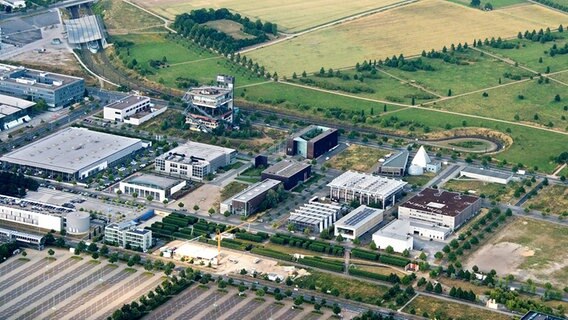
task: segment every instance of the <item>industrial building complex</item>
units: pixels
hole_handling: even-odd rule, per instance
[[[311,125],[290,136],[287,141],[286,154],[291,156],[298,155],[309,159],[313,159],[317,158],[326,152],[338,145],[339,131],[336,129],[313,125]]]
[[[163,154],[155,159],[155,171],[174,176],[201,181],[209,174],[214,173],[217,169],[234,163],[237,154],[236,150],[207,144],[190,141],[171,150]]]
[[[153,175],[144,174],[142,175],[135,176],[124,180],[119,183],[119,189],[123,194],[132,195],[136,194],[139,197],[148,199],[149,196],[154,201],[162,202],[165,201],[169,201],[171,196],[186,186],[186,180],[175,179]]]
[[[225,122],[232,126],[234,114],[234,104],[233,106],[235,78],[227,75],[217,75],[217,84],[214,86],[203,86],[189,89],[184,96],[183,100],[188,103],[188,107],[186,111],[186,123],[190,125],[191,130],[207,132],[218,127],[220,123]]]
[[[429,225],[439,226],[448,228],[455,230],[478,213],[481,207],[481,199],[474,196],[467,195],[430,188],[426,188],[407,201],[399,205],[398,214],[398,219],[410,219],[422,222]]]
[[[153,245],[152,234],[152,230],[137,228],[137,224],[131,220],[126,222],[109,224],[105,228],[105,234],[104,239],[106,242],[115,243],[122,247],[129,248],[127,247],[135,248],[139,247],[144,253]]]
[[[333,225],[337,219],[342,210],[342,206],[336,203],[332,203],[328,201],[321,201],[318,197],[314,197],[306,204],[291,212],[288,221],[288,223],[294,226],[298,230],[305,230],[306,228],[315,233],[319,233]]]
[[[378,249],[385,250],[388,246],[392,247],[395,252],[401,253],[407,250],[413,250],[413,238],[410,231],[410,220],[395,219],[387,225],[373,234],[372,239]]]
[[[161,114],[167,110],[167,107],[156,106],[150,102],[150,98],[136,95],[131,95],[109,104],[105,106],[103,114],[105,119],[135,125],[139,125]]]
[[[230,199],[229,199],[220,204],[220,212],[228,212],[239,215],[248,216],[256,212],[266,198],[267,193],[271,190],[277,189],[281,184],[281,182],[273,179],[267,179],[250,186]]]
[[[358,238],[382,222],[384,210],[368,207],[364,205],[361,205],[335,223],[335,235],[340,235],[344,238],[354,240]]]
[[[261,175],[261,180],[268,179],[272,179],[277,180],[282,182],[285,190],[288,190],[293,188],[310,177],[311,173],[311,166],[312,165],[300,162],[288,161],[285,160],[271,166],[263,171]]]
[[[397,197],[401,194],[404,187],[407,183],[403,181],[389,178],[382,177],[364,173],[360,173],[352,171],[347,171],[329,183],[328,186],[330,189],[330,197],[332,200],[345,201],[357,201],[361,204],[366,204],[381,203],[383,209],[390,203],[391,205],[395,203]]]
[[[76,212],[72,209],[46,203],[0,195],[0,220],[14,224],[34,227],[45,230],[54,230],[58,232],[65,230],[71,234],[82,234],[88,232],[90,225],[90,217],[88,213]]]
[[[35,141],[0,158],[4,168],[15,167],[24,170],[34,170],[38,173],[45,174],[54,177],[60,177],[67,181],[84,179],[108,167],[112,164],[120,161],[135,152],[147,146],[147,144],[138,139],[103,133],[82,128],[69,127],[39,140]]]
[[[84,79],[76,77],[47,72],[4,64],[0,64],[0,94],[3,94],[28,100],[37,102],[42,99],[49,107],[60,107],[69,105],[79,101],[83,98],[85,89]]]
[[[18,98],[0,94],[0,131],[10,129],[22,124],[30,121],[31,117],[29,116],[30,110],[36,103],[32,102]]]

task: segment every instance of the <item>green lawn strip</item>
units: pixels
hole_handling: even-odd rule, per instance
[[[482,54],[469,48],[464,53],[454,52],[454,56],[467,65],[459,65],[445,62],[441,59],[421,58],[425,63],[430,65],[436,70],[432,71],[426,71],[420,70],[412,72],[398,69],[385,67],[384,70],[391,74],[409,81],[414,81],[418,84],[443,96],[447,96],[450,89],[452,95],[460,94],[498,85],[501,78],[501,84],[513,81],[504,77],[505,72],[526,77],[532,75],[528,71],[517,68],[500,60]]]
[[[568,110],[564,110],[564,106],[568,105],[568,87],[550,80],[549,83],[542,82],[541,84],[536,80],[519,83],[494,89],[487,91],[488,96],[484,97],[483,93],[477,93],[448,100],[438,104],[437,107],[450,111],[489,117],[509,121],[519,121],[533,123],[540,125],[547,126],[552,125],[552,127],[565,131],[568,126]],[[555,101],[555,96],[560,95],[561,101]]]

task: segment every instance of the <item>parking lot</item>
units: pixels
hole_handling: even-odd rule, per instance
[[[27,250],[27,257],[14,257],[0,267],[0,313],[4,319],[106,319],[114,310],[146,293],[162,281],[162,274],[150,274],[141,269],[130,269],[124,264],[111,265],[106,260],[96,261],[87,256],[77,257],[65,250],[57,250],[53,259],[48,259],[46,251],[39,251]]]
[[[219,290],[212,283],[207,289],[202,286],[194,286],[188,289],[151,313],[145,319],[157,320],[174,319],[178,320],[185,319],[200,319],[204,320],[223,319],[269,319],[282,320],[329,319],[333,313],[328,309],[322,309],[323,314],[313,313],[314,307],[309,304],[305,304],[300,308],[293,308],[292,300],[284,300],[277,303],[270,294],[258,299],[254,292],[247,291],[245,296],[239,296],[237,289],[231,287],[224,291]]]

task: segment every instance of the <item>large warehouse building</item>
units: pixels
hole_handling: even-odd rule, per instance
[[[368,207],[364,205],[361,205],[335,223],[335,235],[342,235],[343,238],[354,240],[358,238],[376,226],[383,221],[383,216],[384,210]]]
[[[286,154],[291,156],[300,155],[311,160],[317,158],[326,152],[338,145],[339,131],[336,129],[313,125],[311,125],[291,136],[287,139],[287,145]]]
[[[493,183],[506,184],[510,182],[514,174],[508,172],[504,172],[491,170],[487,169],[472,167],[466,167],[460,171],[460,176],[470,178],[486,182]]]
[[[201,181],[210,173],[214,173],[217,169],[234,163],[236,157],[237,151],[233,149],[227,148],[190,141],[171,150],[163,154],[155,159],[155,171],[174,176]]]
[[[58,176],[67,181],[84,179],[102,170],[147,146],[142,140],[88,130],[84,128],[69,127],[25,146],[7,154],[0,158],[4,168],[11,167],[34,170],[38,173],[46,173],[54,178]]]
[[[123,194],[132,195],[136,193],[140,198],[145,198],[152,197],[152,200],[158,202],[169,201],[171,196],[186,186],[186,181],[184,180],[175,179],[152,175],[144,174],[129,178],[120,182],[119,185],[119,189]]]
[[[71,234],[82,234],[88,232],[90,225],[90,217],[88,213],[78,213],[71,209],[46,203],[0,195],[0,220],[10,223],[24,225],[46,230],[54,230],[59,232],[64,229]]]
[[[277,180],[282,182],[285,190],[289,190],[293,188],[301,182],[305,181],[310,177],[311,171],[311,166],[312,165],[300,162],[288,161],[285,160],[271,166],[262,172],[261,179],[272,179]]]
[[[422,191],[407,201],[399,205],[398,214],[398,219],[404,219],[415,220],[423,223],[427,225],[441,226],[455,230],[478,213],[481,207],[481,199],[473,196],[429,188]]]
[[[83,98],[85,88],[84,79],[75,77],[9,65],[4,64],[0,64],[0,94],[4,94],[32,101],[44,100],[49,107],[60,107],[69,105],[79,101]]]
[[[340,205],[333,203],[318,200],[318,197],[314,197],[306,204],[290,213],[290,216],[288,222],[294,226],[297,230],[302,231],[307,228],[312,232],[319,233],[333,225],[337,219],[342,209]]]
[[[228,200],[224,201],[220,206],[220,211],[223,213],[227,211],[233,214],[248,216],[256,212],[266,198],[267,193],[271,190],[276,190],[281,185],[280,181],[270,179],[266,179],[249,187]]]
[[[408,183],[399,180],[351,171],[347,171],[332,181],[327,185],[330,189],[330,197],[332,200],[347,201],[357,200],[360,204],[366,204],[381,203],[383,210],[389,203],[394,204],[397,197],[402,193],[403,187]]]

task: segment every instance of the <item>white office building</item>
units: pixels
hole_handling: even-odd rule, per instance
[[[120,247],[125,247],[129,244],[132,249],[139,247],[145,252],[152,246],[152,231],[150,230],[137,228],[136,223],[132,221],[128,221],[126,222],[109,224],[105,228],[105,234],[104,238],[106,242],[117,243]]]
[[[490,183],[508,184],[511,180],[513,178],[513,174],[509,172],[504,172],[481,168],[471,167],[467,167],[461,170],[460,175],[463,177],[474,179]]]
[[[297,230],[302,231],[307,228],[314,232],[319,233],[333,225],[336,221],[343,207],[336,203],[322,202],[316,197],[314,197],[306,204],[291,212],[288,221],[290,224],[294,225]]]
[[[135,125],[139,125],[163,113],[168,109],[164,106],[155,106],[148,97],[135,95],[131,95],[105,106],[103,113],[105,119]]]
[[[411,236],[410,225],[410,221],[397,219],[393,221],[372,235],[372,240],[379,249],[383,250],[390,246],[394,249],[395,252],[401,253],[407,250],[413,250],[413,237]]]
[[[8,222],[34,227],[46,230],[53,230],[60,232],[64,226],[64,215],[75,210],[50,204],[33,201],[0,195],[0,220]]]
[[[190,141],[183,145],[177,147],[163,154],[155,159],[155,170],[162,173],[187,179],[202,181],[208,174],[213,173],[219,168],[229,165],[235,162],[237,153],[235,149],[228,148]]]
[[[330,189],[330,199],[338,201],[344,201],[348,202],[354,200],[358,201],[361,204],[381,203],[384,210],[388,203],[393,204],[396,202],[396,197],[401,194],[403,188],[407,183],[400,180],[351,171],[347,171],[332,181],[327,185]]]
[[[136,193],[139,198],[145,198],[152,197],[153,201],[163,202],[164,200],[169,201],[170,197],[187,185],[185,180],[175,179],[152,175],[144,174],[129,178],[120,182],[119,189],[123,194],[132,195]]]
[[[358,238],[365,233],[376,226],[383,221],[383,216],[384,210],[369,207],[362,205],[343,217],[335,223],[335,235],[342,235],[343,238],[354,240]]]

